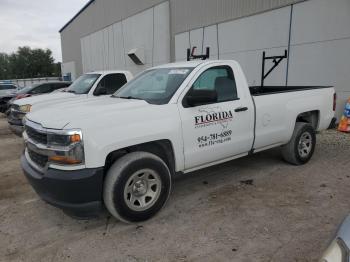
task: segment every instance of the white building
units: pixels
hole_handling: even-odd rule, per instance
[[[91,0],[81,11],[60,30],[61,35],[63,62],[62,67],[64,75],[70,74],[73,79],[84,72],[105,69],[127,69],[135,73],[154,65],[186,59],[186,49],[196,46],[199,53],[203,53],[206,47],[210,47],[210,59],[233,59],[239,61],[246,73],[250,85],[260,85],[262,52],[266,51],[267,55],[282,55],[285,49],[289,50],[289,58],[283,61],[278,67],[266,80],[265,84],[290,85],[332,85],[336,87],[338,98],[337,116],[343,111],[345,101],[350,95],[350,0],[190,0]],[[135,48],[144,65],[136,65],[127,54]]]

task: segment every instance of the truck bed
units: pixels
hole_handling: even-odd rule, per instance
[[[290,92],[301,91],[326,88],[331,88],[331,86],[262,86],[264,87],[258,86],[252,86],[250,87],[249,87],[251,95],[256,96],[266,95],[278,93],[283,93]]]

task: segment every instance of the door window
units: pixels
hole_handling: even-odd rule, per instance
[[[230,66],[217,66],[209,69],[203,72],[197,79],[192,86],[188,93],[190,94],[192,90],[215,90],[217,94],[217,103],[222,102],[236,100],[238,99],[236,84],[233,72]]]
[[[126,76],[123,74],[108,74],[110,75],[106,75],[100,82],[98,86],[95,91],[95,93],[98,93],[100,88],[105,88],[107,96],[114,93],[127,82]]]
[[[36,87],[32,90],[31,91],[30,93],[33,94],[37,94],[48,93],[52,91],[50,84],[43,84],[41,85],[40,85]]]

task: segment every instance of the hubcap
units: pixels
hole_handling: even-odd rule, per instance
[[[312,137],[310,133],[309,132],[305,132],[301,135],[298,146],[299,155],[302,157],[306,157],[310,154],[312,147]]]
[[[154,204],[158,199],[160,194],[161,188],[161,180],[157,172],[153,170],[149,169],[142,169],[132,174],[125,185],[124,192],[124,199],[126,203],[129,208],[135,211],[142,211],[147,209],[154,205]]]

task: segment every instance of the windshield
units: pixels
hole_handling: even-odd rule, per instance
[[[72,83],[67,90],[67,92],[69,92],[79,94],[87,94],[90,90],[93,85],[96,81],[101,75],[99,74],[86,74],[81,76]]]
[[[148,70],[142,73],[137,77],[130,82],[125,85],[113,95],[115,97],[131,99],[139,99],[144,100],[152,104],[164,104],[168,103],[171,98],[189,74],[194,68],[160,68],[158,69],[154,69]]]
[[[25,87],[17,92],[17,94],[26,94],[33,89],[38,86],[42,84],[35,84],[32,86]]]

